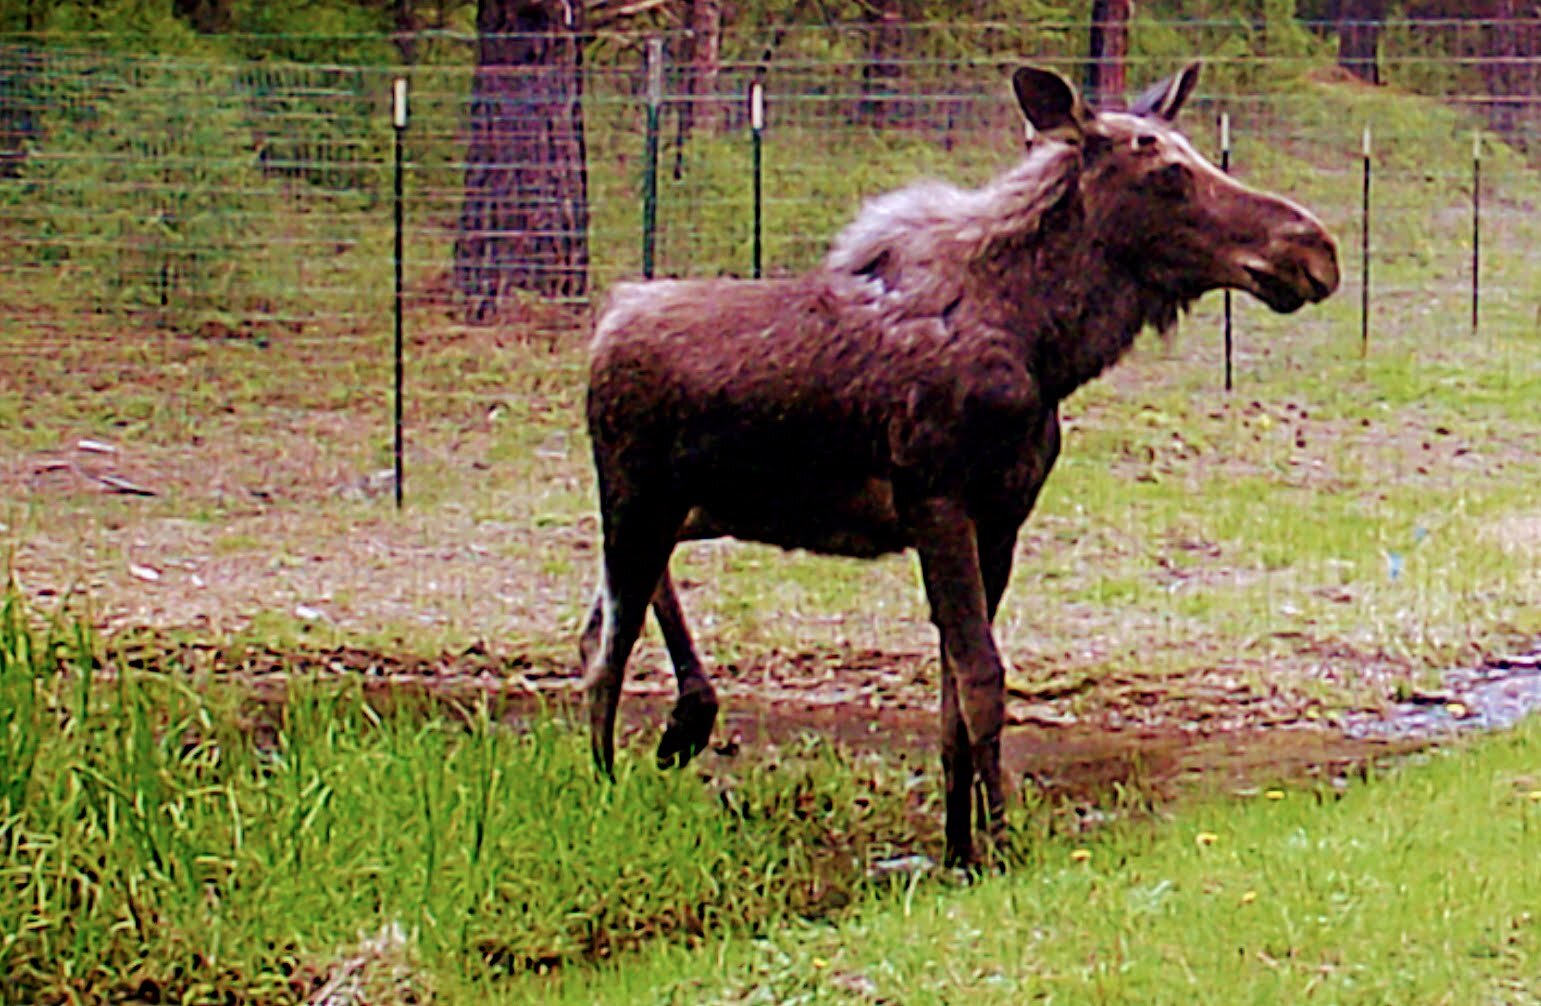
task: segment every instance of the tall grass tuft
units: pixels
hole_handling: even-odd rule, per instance
[[[0,821],[6,828],[6,839],[12,838],[9,822],[25,803],[37,759],[41,733],[37,697],[31,678],[31,670],[34,664],[33,635],[25,623],[22,607],[14,595],[8,594],[0,602]]]
[[[726,931],[756,931],[789,918],[836,913],[861,894],[870,860],[928,842],[911,819],[930,821],[931,807],[911,807],[902,764],[846,759],[818,745],[719,774],[710,787],[694,774],[656,772],[649,757],[624,761],[614,786],[596,780],[583,737],[550,714],[498,717],[484,704],[467,710],[398,697],[377,706],[356,688],[295,679],[278,700],[261,701],[231,682],[195,685],[175,669],[132,668],[84,632],[39,631],[13,596],[0,605],[0,944],[0,1001],[59,1002],[128,996],[165,1001],[302,1001],[359,963],[361,947],[406,940],[402,955],[428,971],[479,981],[572,966],[663,939],[695,941]],[[418,994],[427,981],[397,976]]]

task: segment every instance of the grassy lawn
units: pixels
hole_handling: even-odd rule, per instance
[[[299,680],[265,703],[241,686],[133,669],[80,630],[32,631],[13,600],[0,615],[0,967],[0,1002],[101,1000],[295,1002],[342,988],[361,1002],[835,1002],[1287,1002],[1532,1002],[1537,996],[1539,874],[1527,868],[1541,840],[1541,728],[1535,727],[1308,784],[1281,782],[1189,800],[1174,817],[1130,789],[1110,796],[1103,825],[1088,825],[1032,798],[1013,812],[1014,853],[1005,873],[968,885],[935,870],[875,879],[873,866],[935,848],[935,777],[900,754],[850,756],[812,739],[747,754],[711,775],[656,773],[641,750],[624,759],[616,785],[594,779],[582,734],[542,711],[495,718],[486,707],[366,699],[358,687]]]
[[[791,925],[761,936],[732,938],[703,952],[666,948],[547,985],[527,983],[508,990],[508,1001],[611,1003],[1129,1003],[1530,1003],[1541,1001],[1541,874],[1528,867],[1541,847],[1541,730],[1532,724],[1508,736],[1441,751],[1354,780],[1303,788],[1282,787],[1188,805],[1176,819],[1136,821],[1079,837],[1036,836],[1027,863],[1006,875],[961,891],[933,883],[902,883],[833,925]]]

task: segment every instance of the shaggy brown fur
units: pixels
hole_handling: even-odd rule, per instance
[[[1057,403],[1119,359],[1144,327],[1166,328],[1200,293],[1223,286],[1248,290],[1281,312],[1327,296],[1339,282],[1334,244],[1313,216],[1286,200],[1248,190],[1206,163],[1170,124],[1198,72],[1192,66],[1138,100],[1132,113],[1091,113],[1060,77],[1027,67],[1017,72],[1013,86],[1035,134],[1023,163],[977,191],[931,182],[875,199],[835,242],[822,268],[797,279],[769,281],[667,281],[619,286],[594,335],[588,406],[604,528],[604,580],[582,640],[596,760],[609,772],[616,706],[625,664],[651,600],[676,670],[681,695],[659,749],[660,762],[684,762],[705,746],[718,704],[689,637],[666,566],[677,540],[722,535],[863,558],[914,547],[941,642],[947,857],[956,863],[972,860],[972,784],[979,777],[991,832],[998,833],[1003,806],[998,740],[1004,717],[1004,669],[990,627],[1009,577],[1016,538],[1060,449]]]

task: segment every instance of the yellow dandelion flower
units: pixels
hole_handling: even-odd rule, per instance
[[[1218,835],[1212,832],[1203,831],[1196,834],[1195,841],[1198,846],[1206,846],[1213,845],[1218,839]]]
[[[1541,802],[1541,789],[1536,789],[1528,792],[1527,796],[1530,801],[1535,802]]]
[[[1263,794],[1269,800],[1276,801],[1283,800],[1285,796],[1284,791],[1279,789],[1270,789]]]
[[[1077,848],[1070,853],[1070,856],[1073,861],[1083,863],[1089,861],[1092,855],[1091,850],[1083,848]]]
[[[1254,890],[1248,890],[1241,895],[1240,902],[1241,904],[1245,905],[1253,903],[1257,898],[1257,892]]]
[[[817,956],[811,959],[811,964],[814,969],[819,970],[826,969],[829,965],[828,960]]]

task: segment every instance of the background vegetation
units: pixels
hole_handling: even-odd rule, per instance
[[[850,759],[814,743],[784,763],[758,758],[706,788],[692,773],[662,774],[630,764],[614,787],[595,788],[583,738],[543,713],[498,723],[486,702],[458,707],[407,693],[367,700],[356,682],[338,687],[297,679],[265,697],[240,685],[192,681],[175,665],[141,672],[77,624],[35,630],[13,594],[0,603],[0,905],[0,1002],[64,1002],[129,996],[160,1001],[303,1001],[335,979],[352,981],[345,944],[376,938],[362,953],[392,1002],[432,992],[415,966],[421,956],[428,974],[514,976],[590,964],[664,936],[697,942],[705,935],[839,910],[864,889],[867,865],[915,842],[916,820],[929,830],[930,805],[915,804],[903,759]]]
[[[475,4],[327,1],[296,5],[173,0],[81,4],[13,0],[1,5],[0,130],[0,200],[11,206],[5,264],[90,310],[124,313],[183,330],[244,330],[380,311],[388,299],[375,291],[388,266],[391,134],[385,104],[393,74],[413,79],[413,124],[407,136],[410,284],[417,302],[453,305],[461,279],[454,270],[469,194],[483,184],[467,145],[479,55]],[[994,164],[949,157],[958,146],[1009,153],[1016,127],[1002,97],[1000,66],[1031,56],[1080,80],[1085,68],[1089,14],[1078,5],[1037,1],[1009,4],[794,5],[788,12],[738,4],[721,15],[718,60],[709,84],[699,81],[688,3],[640,4],[629,18],[597,3],[584,58],[589,220],[577,258],[592,275],[592,292],[639,270],[643,33],[659,31],[668,39],[658,268],[665,273],[747,272],[750,222],[743,96],[751,78],[764,78],[771,96],[766,261],[775,270],[806,267],[862,196],[922,171],[979,180]],[[1208,65],[1197,122],[1224,110],[1265,146],[1330,117],[1304,107],[1279,114],[1280,93],[1318,96],[1304,78],[1333,64],[1339,11],[1288,3],[1214,2],[1204,5],[1141,4],[1127,38],[1130,89],[1199,54]],[[1495,100],[1472,46],[1491,21],[1399,22],[1393,5],[1380,38],[1379,78],[1396,89],[1435,96],[1456,115],[1439,114],[1405,142],[1422,150],[1456,129],[1495,124]],[[871,138],[875,154],[854,171],[820,172],[811,154]],[[539,158],[508,136],[499,158]],[[518,195],[503,193],[509,227],[520,228]],[[1500,139],[1522,150],[1530,133],[1507,126]]]

